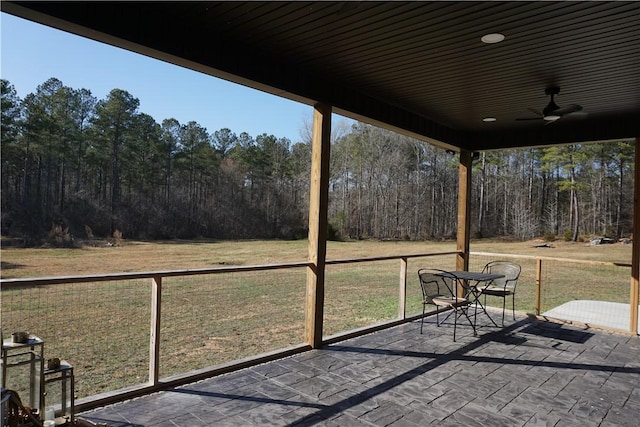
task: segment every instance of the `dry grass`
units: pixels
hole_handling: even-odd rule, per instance
[[[126,272],[150,271],[213,267],[223,265],[254,265],[307,260],[307,242],[302,240],[296,241],[182,241],[151,242],[125,241],[122,246],[100,247],[31,249],[6,247],[1,250],[2,264],[1,278],[6,279]],[[538,241],[512,242],[497,240],[481,240],[471,242],[471,251],[478,251],[606,261],[630,262],[631,246],[621,244],[593,246],[584,243],[554,242],[551,248],[534,248]],[[450,251],[457,249],[455,242],[405,242],[354,241],[350,242],[328,242],[327,259],[335,259]]]

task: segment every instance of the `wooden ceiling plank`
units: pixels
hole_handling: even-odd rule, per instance
[[[20,3],[26,8],[53,14],[93,30],[78,32],[131,49],[134,42],[145,46],[144,53],[165,52],[158,56],[215,75],[226,75],[228,79],[292,97],[332,102],[356,116],[361,115],[395,126],[407,126],[414,132],[464,145],[464,133],[486,129],[477,118],[486,110],[501,117],[514,118],[531,106],[539,108],[545,104],[544,86],[552,82],[562,85],[557,104],[580,103],[589,113],[588,120],[556,127],[551,131],[533,126],[533,135],[555,141],[568,141],[592,131],[597,137],[608,131],[617,136],[637,130],[640,93],[640,4],[632,2],[365,2],[343,9],[344,2],[228,2],[128,3],[114,4]],[[482,144],[490,146],[534,140],[518,129],[528,129],[529,123],[501,120],[492,128],[501,130],[497,133],[483,133]],[[479,43],[479,35],[496,30],[508,35],[505,44],[486,46]],[[619,115],[617,122],[600,119],[603,114]],[[616,130],[599,129],[606,124],[616,124]]]

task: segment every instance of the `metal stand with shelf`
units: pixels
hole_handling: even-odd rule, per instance
[[[73,366],[65,361],[60,361],[60,366],[53,369],[46,369],[44,372],[44,394],[43,398],[46,411],[53,406],[55,420],[57,425],[74,425],[74,398],[75,390]],[[56,396],[59,399],[53,400]],[[54,407],[53,402],[56,402]]]
[[[1,380],[2,388],[6,390],[9,389],[21,392],[26,392],[26,394],[22,393],[23,404],[28,407],[39,411],[38,415],[43,416],[42,394],[44,390],[44,341],[36,336],[31,336],[24,342],[14,342],[12,338],[2,340],[1,365]],[[23,389],[28,383],[28,389]]]

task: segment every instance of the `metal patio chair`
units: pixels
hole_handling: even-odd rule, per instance
[[[457,321],[460,316],[464,315],[473,329],[475,335],[476,333],[474,325],[469,317],[467,312],[470,302],[467,298],[458,295],[458,285],[456,276],[446,271],[437,269],[426,268],[418,269],[418,274],[423,296],[423,309],[420,332],[422,334],[425,314],[427,305],[432,305],[436,306],[436,325],[440,327],[439,314],[441,308],[448,308],[452,310],[442,322],[446,321],[451,314],[454,314],[454,325],[453,340],[456,341],[456,335]]]
[[[515,296],[518,279],[521,272],[521,266],[517,264],[505,261],[493,261],[486,264],[482,272],[489,273],[504,274],[504,278],[496,279],[486,285],[479,287],[480,295],[484,295],[484,303],[486,307],[486,299],[487,295],[499,297],[503,299],[502,326],[504,326],[504,320],[506,305],[506,298],[511,295],[512,303],[512,310],[513,320],[515,320]]]

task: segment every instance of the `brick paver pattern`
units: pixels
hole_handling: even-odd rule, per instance
[[[457,342],[452,341],[452,322],[436,328],[434,316],[425,320],[424,334],[419,334],[420,322],[412,322],[286,358],[80,414],[82,419],[115,427],[284,426],[537,426],[623,427],[640,426],[640,341],[638,337],[520,318],[500,328],[489,326],[488,319],[479,319],[478,336],[474,336],[469,325],[459,324]]]

